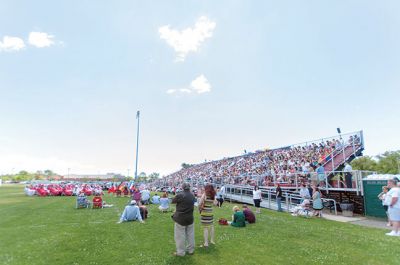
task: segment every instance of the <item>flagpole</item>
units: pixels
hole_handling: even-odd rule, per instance
[[[137,116],[136,114],[137,122],[137,135],[136,152],[136,157],[135,174],[135,183],[137,180],[137,176],[139,175],[137,175],[138,159],[139,142],[139,133],[140,117],[140,111],[137,111]]]

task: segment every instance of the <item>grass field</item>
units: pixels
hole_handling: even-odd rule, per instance
[[[135,222],[115,224],[128,199],[105,196],[105,200],[115,206],[111,208],[101,209],[74,209],[76,197],[28,197],[24,195],[22,186],[2,185],[0,189],[0,264],[177,264],[331,264],[400,264],[400,237],[385,237],[385,230],[370,228],[318,219],[295,218],[288,214],[265,210],[258,216],[257,223],[242,229],[216,225],[216,245],[206,249],[196,248],[195,255],[183,257],[174,257],[170,254],[174,251],[173,226],[169,213],[163,214],[158,212],[154,206],[150,206],[150,217],[145,224]],[[215,220],[221,217],[230,218],[232,205],[227,203],[220,209],[215,209]],[[195,221],[196,241],[197,247],[201,242],[201,233],[198,215],[196,211]]]

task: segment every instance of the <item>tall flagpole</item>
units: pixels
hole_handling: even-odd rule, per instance
[[[140,111],[137,111],[136,120],[137,118],[137,135],[136,152],[136,157],[135,174],[135,183],[137,180],[137,176],[138,176],[137,172],[138,162],[138,158],[139,142],[139,133],[140,117]]]

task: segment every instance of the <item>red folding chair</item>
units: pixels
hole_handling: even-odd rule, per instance
[[[101,197],[99,196],[95,196],[93,199],[92,203],[92,207],[93,209],[96,208],[103,208],[103,201]]]

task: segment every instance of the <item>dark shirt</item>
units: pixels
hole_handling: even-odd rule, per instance
[[[172,217],[175,222],[183,226],[187,226],[193,224],[194,220],[193,214],[194,208],[194,204],[195,198],[193,194],[189,191],[183,191],[175,196],[172,200],[172,203],[176,204],[176,210],[173,216]]]
[[[276,196],[277,198],[281,198],[282,196],[282,191],[280,187],[277,187],[276,190]]]
[[[314,194],[313,193],[313,190],[310,186],[308,189],[310,195]]]
[[[253,212],[249,209],[245,209],[244,211],[243,209],[243,212],[245,216],[246,221],[248,221],[250,223],[254,223],[256,222],[256,218]]]

